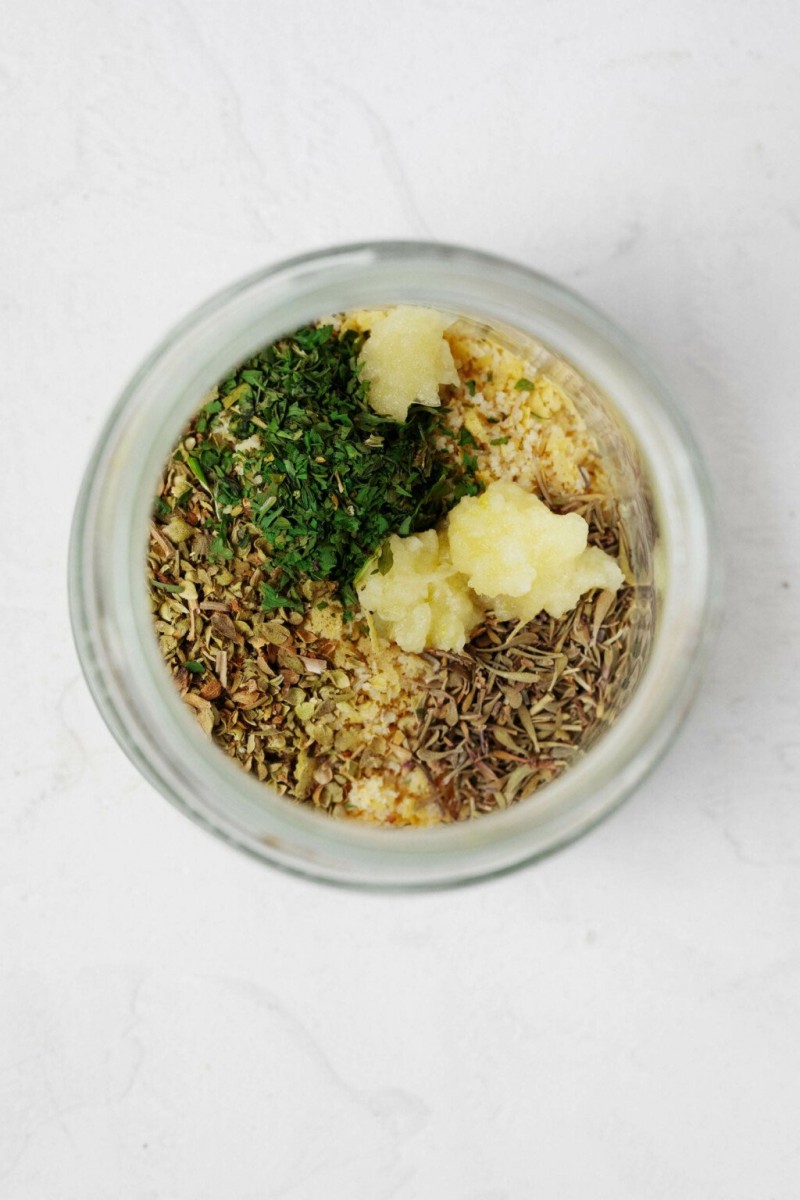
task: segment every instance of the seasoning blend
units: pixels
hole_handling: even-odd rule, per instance
[[[627,700],[645,660],[654,603],[653,589],[633,582],[622,497],[615,495],[597,438],[548,364],[526,355],[489,330],[426,308],[404,306],[377,312],[352,312],[301,330],[262,350],[214,388],[172,452],[154,508],[148,564],[156,635],[177,686],[206,733],[239,764],[289,797],[332,814],[395,826],[459,821],[509,806],[553,779],[607,727]]]

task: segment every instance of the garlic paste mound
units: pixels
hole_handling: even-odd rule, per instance
[[[466,577],[469,586],[500,619],[531,620],[543,610],[553,617],[561,617],[576,605],[581,595],[594,588],[616,592],[624,580],[618,564],[601,550],[587,546],[589,527],[584,518],[575,513],[559,515],[551,511],[541,500],[510,481],[496,481],[479,497],[463,497],[449,515],[448,537],[452,562]]]
[[[432,530],[404,539],[394,536],[390,539],[391,565],[383,575],[376,564],[356,586],[360,604],[375,617],[379,631],[407,651],[418,652],[425,648],[460,650],[488,610],[502,619],[531,620],[542,611],[559,618],[576,605],[582,594],[596,588],[616,592],[624,580],[618,564],[600,549],[587,546],[588,523],[576,513],[556,515],[543,502],[513,482],[499,481],[490,484],[480,497],[463,497],[452,510],[442,532]]]
[[[401,306],[384,312],[363,313],[363,326],[370,331],[360,356],[363,377],[369,384],[369,404],[376,413],[404,423],[412,402],[433,408],[440,405],[439,386],[458,385],[459,379],[450,348],[443,335],[451,319],[436,310],[420,307]]]
[[[417,653],[429,647],[461,652],[471,632],[481,621],[484,612],[471,593],[465,578],[454,566],[449,557],[447,537],[431,530],[405,538],[394,535],[388,540],[393,563],[385,575],[374,567],[356,587],[360,605],[374,616],[378,633],[396,643],[404,650]]]

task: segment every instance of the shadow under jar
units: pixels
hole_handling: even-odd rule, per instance
[[[322,251],[263,271],[208,302],[172,333],[137,373],[111,415],[87,471],[76,511],[70,557],[70,589],[74,632],[87,679],[103,716],[130,757],[168,799],[221,837],[271,864],[333,882],[374,887],[427,887],[459,883],[502,872],[549,852],[590,828],[631,792],[671,741],[696,687],[715,599],[716,560],[711,544],[708,487],[694,445],[663,383],[621,332],[571,292],[525,268],[468,250],[431,244],[381,243]],[[144,563],[149,524],[158,478],[187,421],[213,386],[260,348],[327,314],[417,304],[450,314],[478,336],[484,332],[552,379],[579,412],[596,444],[615,504],[615,548],[628,576],[627,651],[622,659],[606,656],[614,677],[605,680],[602,720],[595,722],[564,769],[530,796],[485,814],[423,828],[387,828],[329,814],[287,799],[233,762],[200,730],[169,676],[155,638]],[[556,510],[569,511],[563,498],[543,496]]]

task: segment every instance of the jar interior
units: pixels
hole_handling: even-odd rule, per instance
[[[564,392],[585,423],[602,462],[608,488],[598,500],[607,520],[614,526],[610,543],[632,592],[626,613],[626,650],[620,657],[611,645],[597,644],[596,654],[602,665],[603,692],[597,703],[603,707],[602,720],[592,725],[583,737],[570,766],[604,735],[627,705],[649,659],[655,633],[657,608],[654,568],[657,540],[657,527],[649,480],[635,439],[615,404],[564,358],[533,337],[507,325],[452,312],[460,330],[475,338],[488,339],[530,364],[531,372],[544,374]],[[555,512],[575,511],[575,496],[553,494],[540,479],[541,496]],[[524,805],[542,801],[549,784],[545,784],[529,797],[523,789],[518,801]],[[196,409],[204,398],[198,396]]]

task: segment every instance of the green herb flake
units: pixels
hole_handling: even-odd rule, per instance
[[[471,380],[466,381],[466,387],[468,394],[472,397],[476,394],[476,384],[474,380],[470,379]]]
[[[195,660],[187,660],[184,664],[185,668],[190,672],[194,674],[202,674],[205,670],[205,666],[201,661]]]
[[[194,475],[205,488],[209,489],[209,483],[204,470],[196,456],[191,455],[187,455],[186,460],[187,464]]]
[[[357,606],[352,582],[392,531],[404,536],[435,526],[460,498],[480,490],[474,476],[478,461],[468,454],[456,468],[436,446],[436,437],[447,433],[441,412],[414,406],[403,424],[379,416],[368,405],[368,384],[361,378],[358,357],[365,336],[352,331],[339,334],[329,325],[307,327],[263,349],[220,384],[219,397],[205,406],[199,419],[210,421],[224,407],[230,441],[211,431],[185,462],[214,500],[214,515],[207,515],[202,529],[213,536],[208,553],[212,561],[230,559],[250,538],[268,548],[271,577],[262,587],[263,609],[304,608],[300,586],[304,580],[336,580],[346,613]],[[465,431],[461,445],[475,446],[474,439]]]
[[[532,391],[536,385],[533,382],[522,376],[514,385],[515,390],[519,390]]]
[[[209,548],[209,557],[213,560],[227,560],[233,558],[233,550],[227,542],[224,536],[220,532],[213,540]]]
[[[496,438],[490,441],[490,445],[502,445],[507,444],[510,440],[510,435],[505,436]]]
[[[222,398],[222,406],[227,410],[238,402],[249,401],[252,395],[252,388],[248,383],[244,382],[236,386],[235,384],[232,389],[224,394]]]
[[[282,608],[287,608],[302,611],[303,605],[297,598],[290,596],[279,594],[275,588],[270,585],[264,584],[262,587],[262,608],[266,611],[270,611]]]

